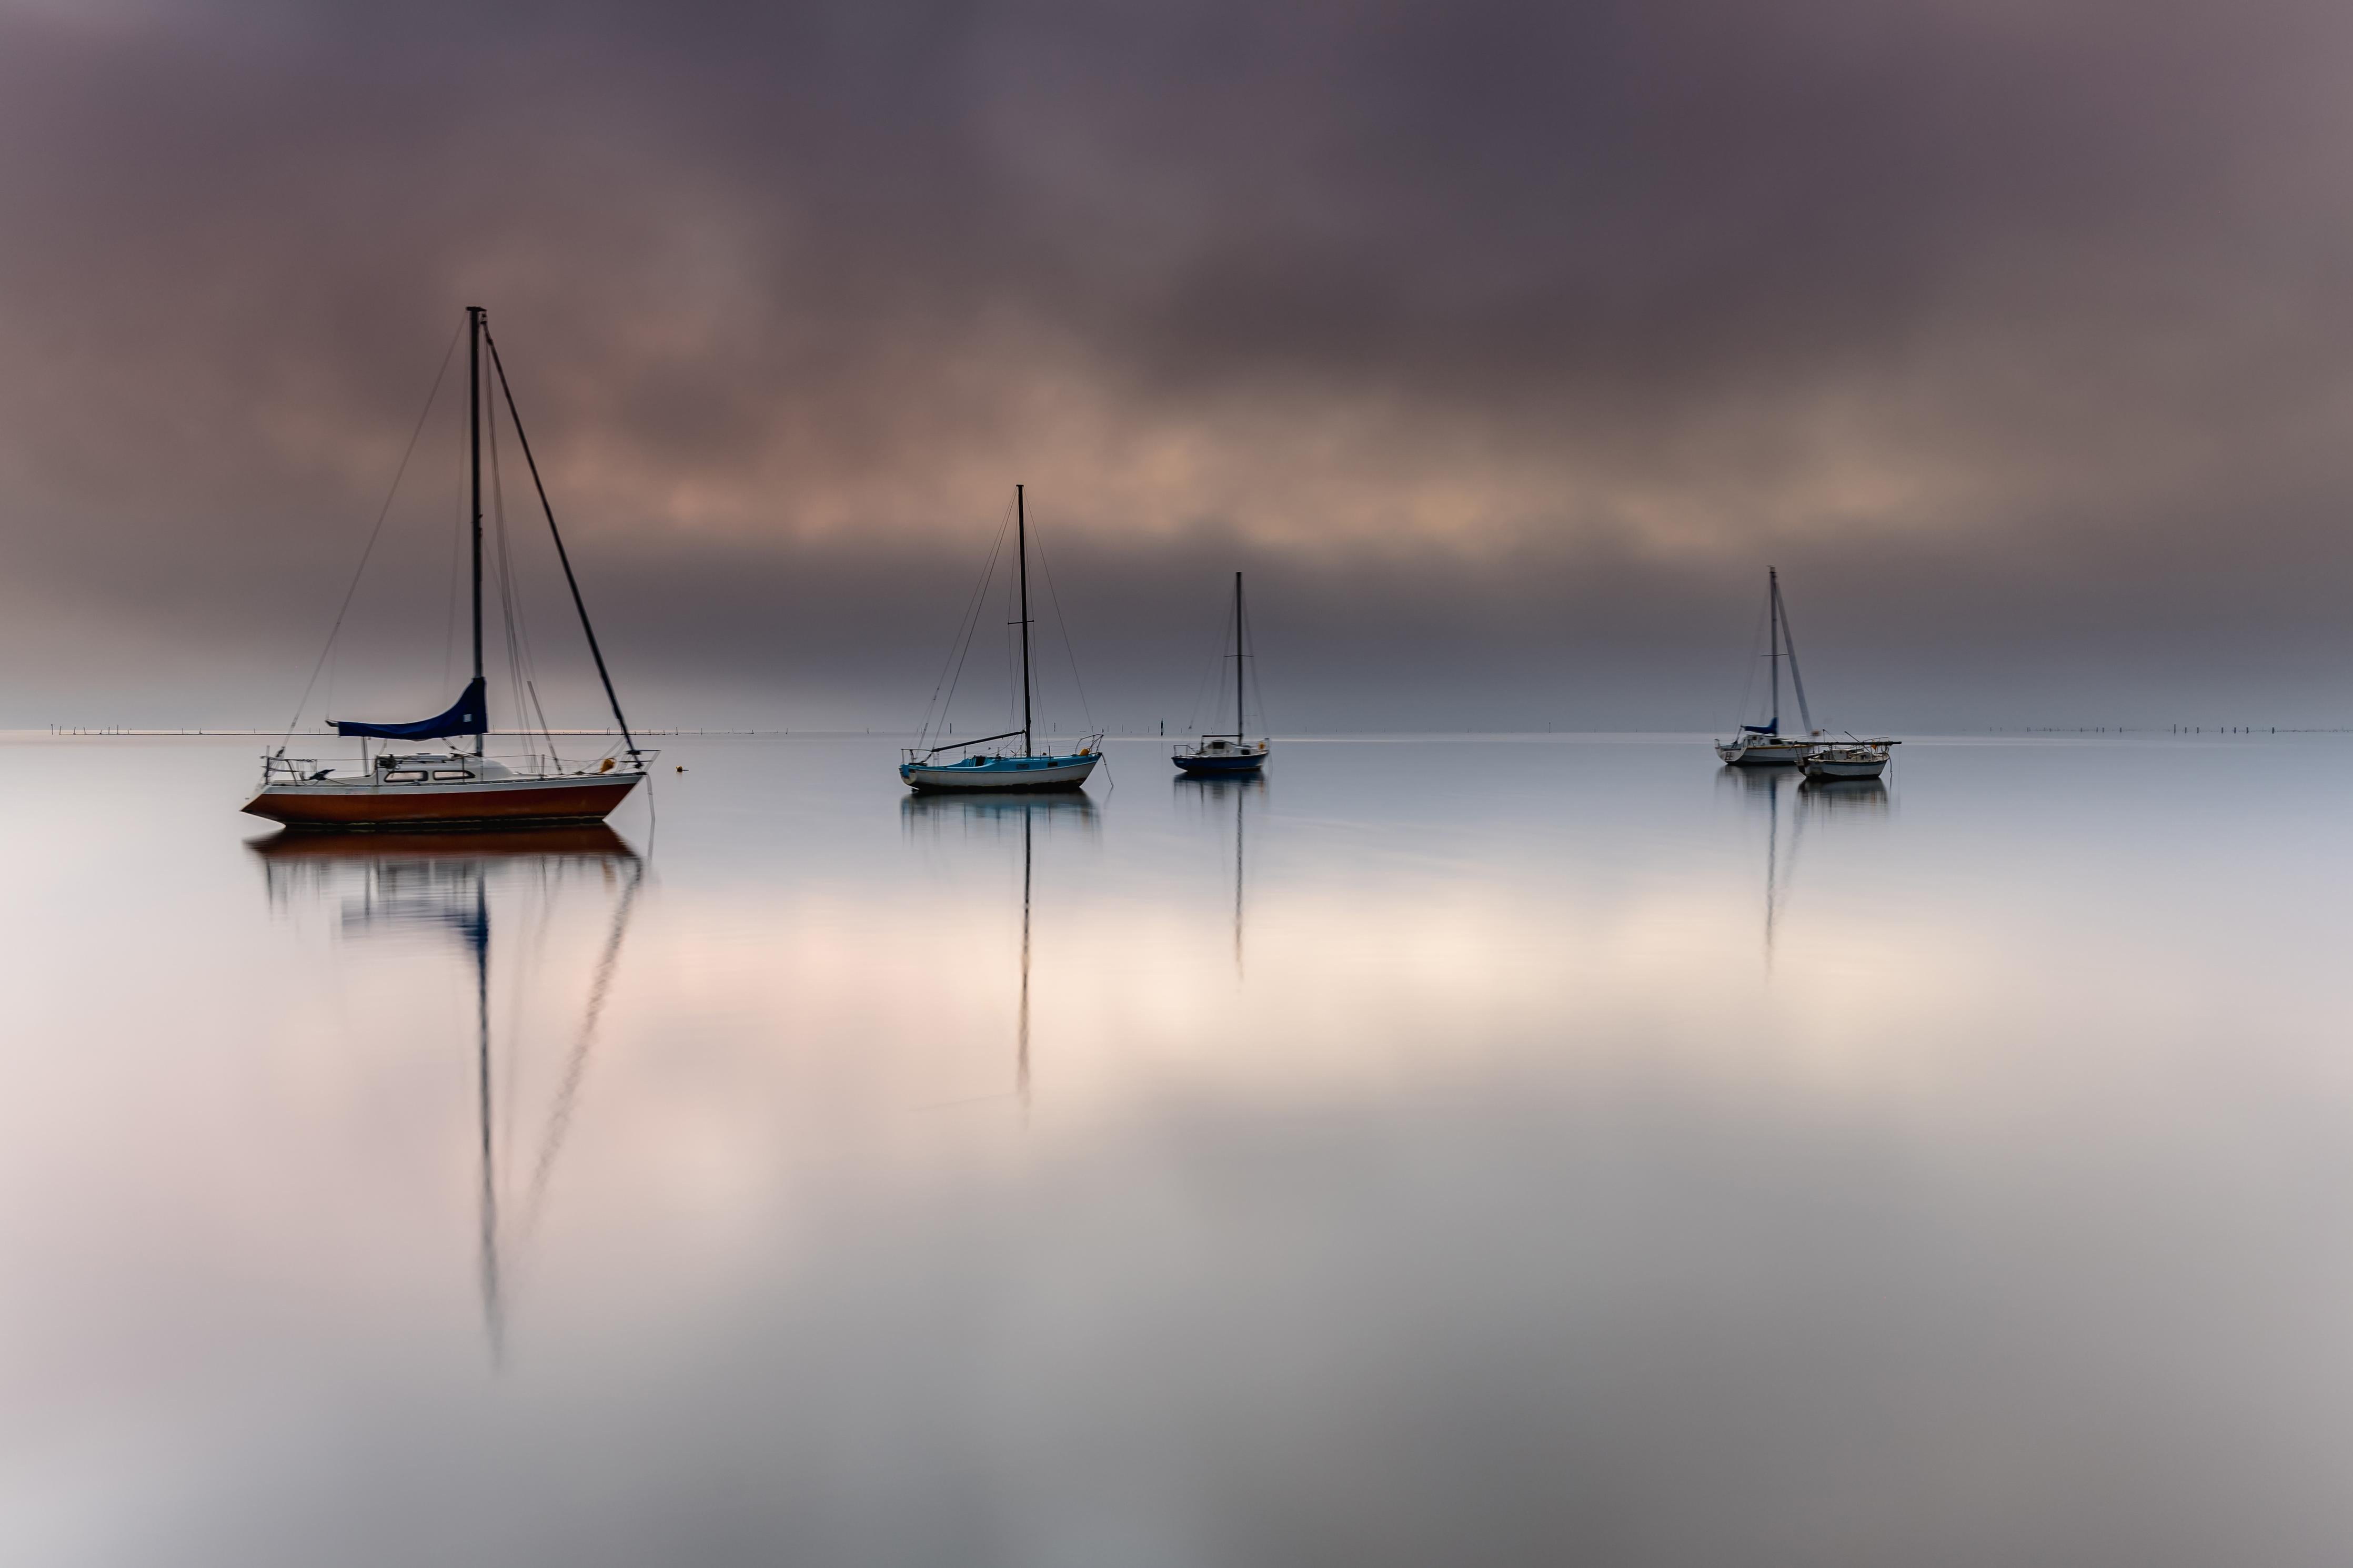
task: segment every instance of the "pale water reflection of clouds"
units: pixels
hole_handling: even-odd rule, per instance
[[[25,896],[5,928],[25,978],[0,1116],[0,1217],[19,1263],[6,1287],[6,1547],[52,1563],[2324,1563],[2353,1526],[2333,1457],[2353,1432],[2353,1273],[2342,1238],[2353,1095],[2334,992],[2341,742],[2267,750],[2264,812],[2237,809],[2232,756],[2183,747],[1913,745],[1885,792],[1727,782],[1698,738],[1593,741],[1279,745],[1272,777],[1248,790],[1162,785],[1155,745],[1112,742],[1121,784],[1087,803],[905,803],[886,745],[702,742],[662,798],[659,848],[636,829],[562,851],[246,848],[227,807],[190,801],[250,763],[218,747],[83,748],[2,826]],[[501,1242],[496,1360],[483,1350],[483,1237]],[[1030,1095],[1014,1095],[1027,886]],[[1759,939],[1774,866],[1773,966]]]

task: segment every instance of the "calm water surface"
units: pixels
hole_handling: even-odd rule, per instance
[[[2341,1564],[2353,1530],[2353,1008],[2345,993],[2353,742],[2338,737],[1908,744],[1887,787],[1824,794],[1720,770],[1696,737],[1287,743],[1260,785],[1175,782],[1155,742],[1116,743],[1089,798],[908,800],[886,739],[669,742],[653,805],[549,841],[282,844],[238,815],[251,741],[12,742],[0,1135],[0,1561],[67,1565],[1137,1564]]]

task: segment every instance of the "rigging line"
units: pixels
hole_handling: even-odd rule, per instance
[[[1792,683],[1798,699],[1802,722],[1808,734],[1811,734],[1813,730],[1795,648],[1784,596],[1781,605],[1780,616],[1783,642],[1788,656]]]
[[[927,743],[936,712],[938,722],[945,723],[955,689],[985,604],[987,588],[1012,519],[1014,508],[1008,503],[1001,516],[1000,525],[980,578],[968,601],[925,713],[923,729],[919,732],[919,745]],[[948,692],[944,704],[941,700],[941,689],[944,685]]]
[[[1252,696],[1261,703],[1261,735],[1271,735],[1273,726],[1263,698],[1260,676],[1261,660],[1254,637],[1250,632],[1245,609],[1238,612],[1241,616],[1244,645],[1248,651],[1247,671]]]
[[[549,763],[556,762],[554,742],[535,690],[535,661],[530,641],[522,584],[513,569],[510,539],[503,510],[502,468],[496,434],[496,410],[494,406],[490,420],[501,603],[506,623],[511,674],[516,685],[516,710],[520,727],[528,734],[528,721],[535,715]]]
[[[1001,548],[1006,533],[1010,530],[1012,508],[1008,507],[994,547],[985,565],[983,576],[969,609],[969,619],[964,629],[960,645],[951,650],[954,659],[953,674],[948,678],[946,695],[939,707],[938,723],[947,725],[952,711],[954,697],[960,685],[962,672],[976,640],[977,627],[987,607],[987,590],[1001,554]],[[926,729],[918,740],[928,744],[931,719],[927,713]]]
[[[446,599],[447,611],[444,639],[445,664],[442,689],[448,689],[453,672],[455,651],[455,630],[459,599],[459,573],[467,522],[465,486],[461,479],[455,488],[448,585]],[[458,471],[462,475],[464,467],[461,459]],[[465,434],[460,431],[461,448]]]
[[[1065,644],[1066,655],[1071,668],[1075,691],[1081,703],[1082,718],[1090,733],[1094,730],[1090,708],[1084,696],[1083,688],[1068,627],[1067,618],[1060,604],[1049,560],[1041,540],[1038,552],[1049,590],[1049,597]]]
[[[555,742],[535,689],[535,662],[530,642],[522,584],[513,572],[511,548],[503,513],[502,472],[496,436],[496,406],[489,421],[492,440],[493,477],[498,510],[498,537],[502,603],[508,605],[511,662],[514,663],[519,688],[516,710],[520,718],[536,717],[549,765],[557,764]],[[520,640],[520,659],[515,658],[515,645]],[[520,425],[514,426],[520,439]]]
[[[1760,607],[1749,643],[1750,657],[1744,661],[1746,672],[1741,693],[1735,710],[1733,727],[1736,737],[1748,712],[1750,700],[1755,690],[1758,661],[1763,656],[1755,652],[1769,612],[1769,594],[1765,606]]]
[[[502,471],[494,410],[487,422],[492,477],[493,535],[495,542],[501,607],[518,728],[528,739],[532,674],[527,626],[521,604],[503,506]]]
[[[562,772],[561,759],[556,754],[556,743],[537,695],[534,682],[528,683],[533,712],[538,721],[543,738],[548,748],[548,762],[553,771]]]
[[[634,758],[639,753],[624,717],[573,569],[523,427],[494,341],[485,322],[483,330],[501,391],[550,530],[551,536],[596,667],[628,753]]]
[[[1225,648],[1229,642],[1232,626],[1233,605],[1223,597],[1222,590],[1219,598],[1221,608],[1220,630],[1210,658],[1207,664],[1192,706],[1188,711],[1186,727],[1189,732],[1203,733],[1197,725],[1202,705],[1213,685],[1219,689],[1220,702],[1222,699],[1222,682],[1217,679],[1221,675]]]
[[[400,482],[426,424],[457,344],[459,333],[454,331],[421,413],[403,454],[327,639],[281,742],[280,752],[281,755],[301,719],[322,669],[334,648],[339,633],[381,532]]]
[[[1027,660],[1022,656],[1021,639],[1029,628],[1022,625],[1017,595],[1020,576],[1018,572],[1008,576],[1006,623],[1008,703],[1008,722],[1025,731],[1025,744],[1030,743],[1026,737],[1033,726],[1023,720],[1023,699],[1029,698],[1034,708],[1034,685]]]

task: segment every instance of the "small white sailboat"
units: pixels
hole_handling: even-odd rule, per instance
[[[1101,733],[1085,736],[1074,751],[1061,753],[1037,751],[1033,734],[1033,680],[1024,489],[1017,484],[1015,511],[1018,593],[1020,729],[973,739],[903,749],[900,774],[903,782],[917,791],[1029,791],[1082,788],[1100,761]],[[1018,738],[1020,750],[981,753],[973,749]],[[968,753],[955,762],[939,762],[941,754],[961,751]]]
[[[1873,780],[1880,779],[1891,759],[1891,748],[1902,742],[1892,739],[1876,737],[1869,739],[1849,737],[1848,741],[1832,742],[1819,747],[1807,755],[1800,765],[1810,781]]]
[[[1777,570],[1768,566],[1768,657],[1770,673],[1768,717],[1763,724],[1742,723],[1734,738],[1714,742],[1721,762],[1731,766],[1797,765],[1821,743],[1820,732],[1813,729],[1778,584]],[[1797,737],[1780,732],[1780,663],[1786,656],[1805,731]]]
[[[1234,652],[1228,657],[1233,661],[1236,704],[1236,730],[1230,736],[1202,734],[1194,745],[1177,747],[1172,751],[1172,762],[1182,773],[1196,776],[1256,775],[1262,771],[1271,752],[1271,741],[1264,736],[1253,743],[1245,737],[1245,662],[1251,657],[1246,650],[1245,630],[1246,625],[1242,573],[1236,572],[1234,581]]]

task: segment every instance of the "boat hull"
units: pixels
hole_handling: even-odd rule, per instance
[[[1059,757],[988,758],[948,766],[910,763],[900,767],[902,778],[911,788],[926,793],[967,792],[1018,792],[1082,789],[1101,758],[1098,752]]]
[[[1268,752],[1261,751],[1253,753],[1215,754],[1190,754],[1179,752],[1172,755],[1172,761],[1177,769],[1188,774],[1209,776],[1229,776],[1257,773],[1262,770],[1268,760]]]
[[[1808,759],[1802,765],[1806,776],[1810,779],[1837,780],[1874,780],[1880,778],[1887,765],[1887,758],[1861,761],[1845,761],[1813,757]]]
[[[1771,740],[1755,742],[1720,742],[1715,746],[1720,758],[1727,766],[1792,766],[1801,764],[1819,742]]]
[[[413,784],[331,780],[275,784],[265,786],[242,810],[294,828],[358,831],[503,828],[540,826],[575,826],[601,822],[646,774],[634,771],[551,778],[496,779]]]

